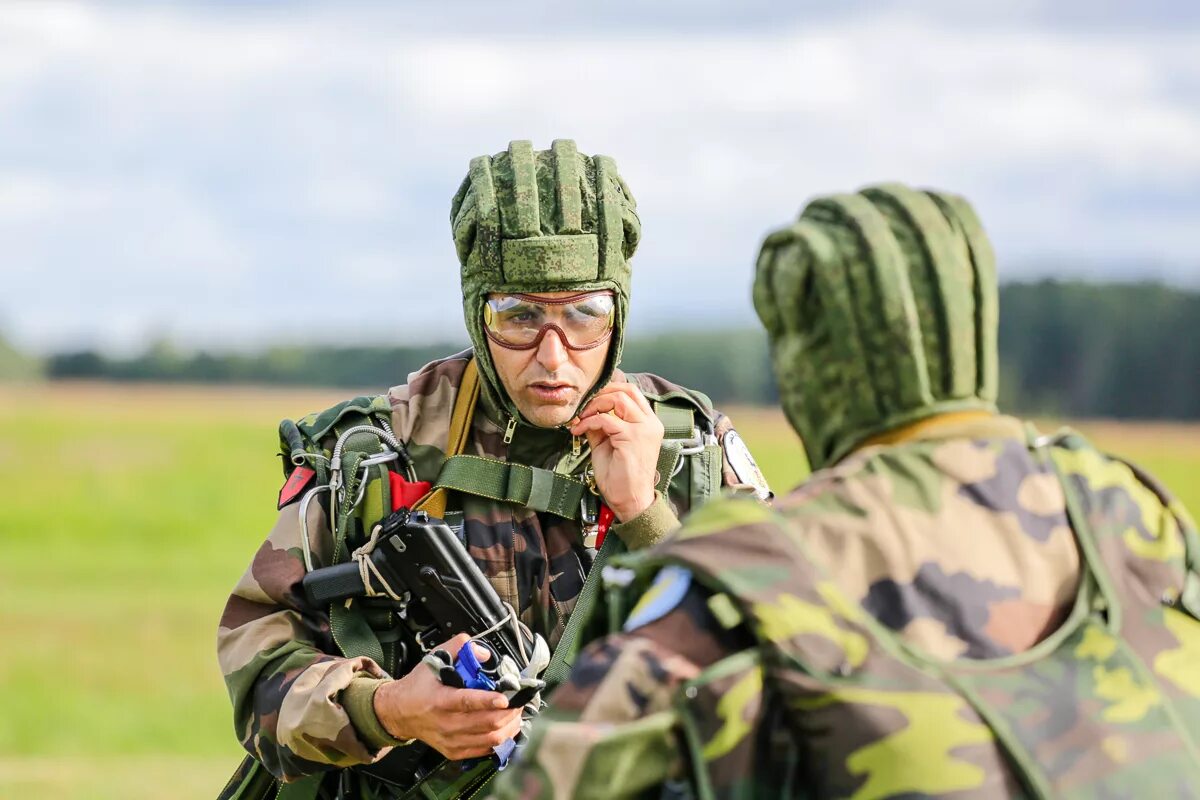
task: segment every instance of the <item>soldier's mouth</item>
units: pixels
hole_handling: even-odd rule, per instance
[[[530,391],[540,400],[544,402],[565,402],[570,399],[574,388],[570,384],[564,383],[536,382],[529,385]]]

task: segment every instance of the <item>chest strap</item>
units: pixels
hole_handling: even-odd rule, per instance
[[[574,520],[581,517],[581,502],[589,488],[585,483],[575,478],[551,470],[461,453],[461,445],[444,461],[431,494],[456,491],[514,504]],[[704,448],[691,409],[655,402],[655,412],[664,426],[664,437],[656,466],[659,477],[656,488],[665,492],[681,457],[696,452],[696,447]],[[455,420],[460,417],[456,403]],[[452,424],[452,441],[455,432]]]
[[[581,502],[589,487],[581,481],[546,469],[470,455],[453,455],[445,461],[435,484],[436,489],[452,490],[528,507],[540,512],[548,512],[567,519],[578,519],[581,511]]]

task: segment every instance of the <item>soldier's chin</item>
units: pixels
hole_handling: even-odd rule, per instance
[[[525,419],[537,427],[553,428],[563,425],[574,417],[577,402],[563,403],[529,402],[521,405],[520,410]]]

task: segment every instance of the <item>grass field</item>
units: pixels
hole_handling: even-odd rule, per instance
[[[274,516],[274,497],[281,481],[275,434],[277,419],[323,408],[347,392],[53,384],[0,389],[0,629],[3,633],[0,680],[0,798],[90,798],[212,798],[240,757],[214,655],[215,624],[228,591],[258,546]],[[1200,426],[1079,424],[1102,445],[1134,458],[1173,486],[1193,508],[1200,508]],[[798,443],[777,412],[745,408],[731,414],[777,490],[793,483],[805,473]]]

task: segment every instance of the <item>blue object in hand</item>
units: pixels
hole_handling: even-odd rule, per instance
[[[493,747],[493,754],[498,770],[504,770],[508,764],[517,746],[516,742],[513,738],[509,738],[500,744]]]
[[[460,648],[455,659],[454,670],[461,679],[464,688],[493,691],[497,685],[487,673],[475,653],[470,641]],[[493,748],[492,758],[498,769],[505,769],[516,747],[516,742],[510,738]],[[464,770],[471,768],[482,759],[471,759],[463,764]],[[496,653],[489,648],[493,659],[497,658]]]
[[[464,688],[484,690],[496,690],[496,684],[486,672],[476,655],[472,646],[472,642],[468,641],[458,651],[455,663],[455,670],[462,679]],[[496,657],[493,652],[492,658]]]

